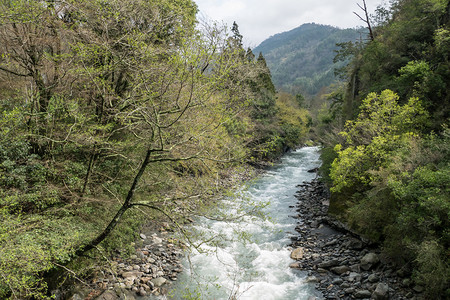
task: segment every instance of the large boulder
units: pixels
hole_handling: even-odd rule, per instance
[[[361,260],[361,268],[367,271],[374,267],[375,265],[379,263],[380,260],[377,254],[375,253],[367,253]]]
[[[379,300],[384,300],[389,299],[389,288],[387,284],[383,283],[379,283],[376,288],[372,295],[372,299]]]

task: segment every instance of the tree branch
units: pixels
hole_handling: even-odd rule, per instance
[[[30,74],[24,74],[18,73],[14,71],[7,69],[3,67],[0,67],[0,70],[4,71],[17,76],[24,77],[28,77],[32,75]]]
[[[357,4],[360,9],[364,12],[365,16],[365,18],[361,17],[358,13],[354,12],[353,13],[361,20],[367,24],[367,28],[369,29],[369,36],[371,41],[375,40],[374,39],[374,36],[368,12],[367,7],[365,0],[363,0],[363,6],[361,6],[358,2]]]

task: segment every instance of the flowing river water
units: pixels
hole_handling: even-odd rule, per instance
[[[249,201],[259,205],[268,204],[263,209],[267,218],[255,214],[233,221],[224,221],[201,218],[192,226],[206,237],[216,237],[213,243],[205,243],[200,246],[201,251],[193,251],[184,262],[185,270],[171,294],[171,299],[181,299],[189,295],[196,299],[258,299],[306,300],[311,296],[321,297],[311,284],[305,283],[306,273],[291,269],[289,265],[293,262],[290,258],[291,249],[289,248],[290,238],[294,233],[296,225],[295,212],[297,185],[313,179],[316,175],[307,171],[320,166],[318,147],[305,147],[289,153],[243,191],[241,196],[230,200],[226,209],[237,212],[236,204]],[[247,201],[240,201],[244,196]]]

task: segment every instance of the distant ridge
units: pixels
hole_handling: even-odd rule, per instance
[[[322,88],[331,85],[335,80],[333,59],[337,48],[336,43],[359,40],[365,29],[341,29],[333,26],[308,23],[286,32],[277,34],[265,40],[252,51],[257,55],[261,51],[266,60],[273,77],[273,81],[277,89],[293,93],[300,93],[311,96],[316,95]]]

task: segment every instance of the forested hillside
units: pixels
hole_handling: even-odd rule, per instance
[[[373,37],[363,42],[344,44],[336,59],[351,59],[343,74],[348,82],[332,94],[329,113],[321,116],[317,137],[326,145],[322,154],[324,161],[322,172],[331,187],[332,195],[330,212],[373,241],[379,243],[397,264],[400,276],[405,277],[404,285],[425,288],[425,299],[448,299],[450,295],[449,285],[450,271],[449,261],[450,253],[450,155],[450,132],[448,128],[450,96],[450,8],[448,0],[394,0],[390,9],[378,10],[377,23],[372,23]]]
[[[247,165],[275,158],[288,148],[299,144],[307,131],[308,113],[288,97],[276,99],[275,90],[263,56],[255,57],[251,50],[244,51],[237,24],[230,30],[207,24],[200,26],[196,19],[197,7],[192,0],[124,1],[113,0],[103,1],[33,1],[0,1],[0,298],[25,299],[29,298],[40,299],[48,296],[46,277],[52,271],[70,271],[65,275],[88,276],[93,263],[98,264],[113,251],[127,249],[138,233],[137,228],[144,223],[165,216],[180,223],[196,214],[196,208],[213,203],[214,196],[222,192],[226,182]]]
[[[292,94],[302,94],[306,96],[315,96],[323,87],[327,87],[335,81],[334,69],[339,66],[334,65],[333,60],[335,52],[338,48],[335,44],[350,41],[356,42],[364,35],[365,29],[341,29],[331,26],[315,24],[305,24],[290,31],[274,35],[261,43],[259,46],[254,49],[255,53],[262,52],[266,59],[268,66],[271,71],[274,83],[277,88]]]

